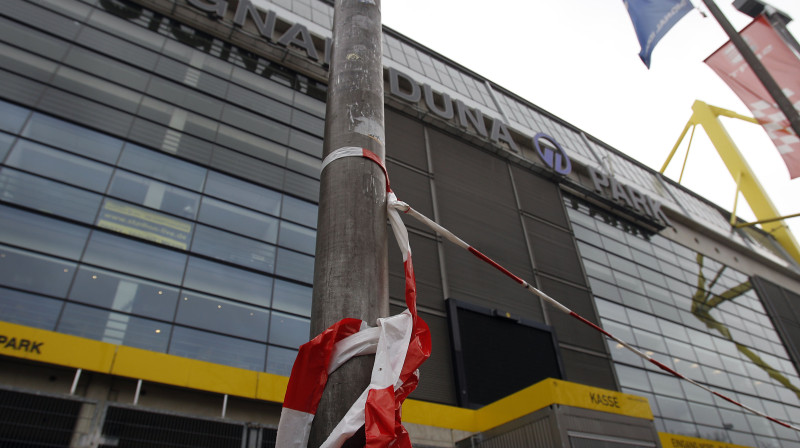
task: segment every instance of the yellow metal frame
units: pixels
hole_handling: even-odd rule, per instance
[[[796,262],[800,263],[800,246],[782,219],[798,216],[797,214],[782,217],[739,150],[719,120],[720,115],[758,124],[758,120],[696,100],[692,107],[693,113],[675,145],[666,160],[660,171],[663,174],[690,127],[694,128],[698,124],[702,125],[737,185],[736,197],[731,219],[732,226],[737,227],[756,224],[761,224],[763,230],[773,235],[777,242],[793,257]],[[736,206],[738,202],[739,191],[741,192],[758,220],[754,223],[744,224],[735,224]]]
[[[258,372],[93,340],[0,321],[0,342],[0,355],[15,357],[159,383],[279,403],[283,402],[288,382],[287,377],[262,372]],[[479,409],[475,410],[410,399],[403,405],[403,421],[410,423],[473,432],[483,432],[553,404],[559,404],[652,420],[653,414],[646,398],[554,379],[547,379]],[[37,350],[28,350],[34,343]]]

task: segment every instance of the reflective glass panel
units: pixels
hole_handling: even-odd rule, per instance
[[[57,331],[65,333],[118,345],[124,345],[159,352],[165,352],[167,347],[170,333],[171,325],[151,320],[120,313],[71,303],[67,303],[58,325]]]
[[[311,284],[313,281],[314,257],[302,254],[285,249],[279,248],[278,253],[276,267],[276,275],[284,276],[292,279]]]
[[[89,229],[84,227],[6,206],[0,206],[0,241],[10,244],[75,260],[79,259],[89,233]]]
[[[111,175],[111,167],[84,158],[76,156],[25,140],[20,140],[11,151],[6,161],[7,165],[80,187],[99,192],[105,192]]]
[[[302,252],[313,255],[315,254],[315,247],[316,231],[312,229],[294,224],[283,220],[280,224],[280,232],[279,245]]]
[[[192,252],[204,255],[260,271],[271,273],[274,269],[275,250],[274,246],[202,225],[198,225],[195,230],[194,239],[192,245]]]
[[[178,216],[190,219],[194,219],[198,209],[199,201],[199,195],[195,193],[141,176],[124,171],[118,170],[113,177],[109,191],[109,195],[151,208],[159,210]]]
[[[75,264],[66,261],[0,245],[0,285],[8,286],[32,292],[61,297],[65,297],[75,271]]]
[[[263,371],[265,363],[266,345],[237,338],[187,328],[179,326],[175,326],[169,349],[170,354],[257,371]]]
[[[230,266],[195,257],[190,257],[184,282],[185,287],[254,304],[263,307],[269,307],[270,303],[272,287],[272,277],[240,269]]]
[[[254,185],[214,171],[209,171],[205,191],[206,194],[235,203],[239,205],[257,210],[277,217],[281,203],[281,194],[276,191]]]
[[[19,132],[30,112],[29,109],[18,106],[4,101],[0,101],[0,130],[16,134]]]
[[[198,221],[223,229],[274,244],[278,234],[278,220],[274,218],[218,200],[204,196]]]
[[[312,291],[311,287],[283,280],[276,279],[272,306],[275,309],[282,310],[291,313],[306,316],[310,316],[311,311]]]
[[[50,299],[45,297],[4,288],[0,288],[0,320],[47,330],[54,330],[59,315],[63,304],[61,300]]]
[[[314,228],[317,228],[317,205],[309,202],[294,198],[289,196],[284,196],[283,207],[281,212],[281,216],[286,219]]]
[[[98,194],[93,193],[53,181],[3,167],[0,171],[0,200],[25,206],[48,213],[61,216],[88,223],[94,223],[102,197]]]
[[[269,346],[268,351],[266,371],[273,374],[289,377],[297,355],[297,351],[284,348],[283,347]]]
[[[299,348],[299,346],[309,341],[310,327],[310,319],[292,316],[278,312],[273,312],[270,326],[269,343],[294,348]]]
[[[121,140],[42,114],[35,113],[31,118],[23,131],[22,135],[37,141],[97,160],[111,164],[116,163],[122,144]]]
[[[205,181],[206,169],[175,158],[168,155],[144,148],[140,146],[128,143],[125,147],[120,158],[119,166],[163,181],[196,191],[202,191]]]
[[[269,323],[269,311],[264,309],[246,305],[211,296],[184,291],[181,295],[175,321],[186,325],[240,337],[266,342]]]
[[[180,283],[186,262],[186,255],[150,244],[112,235],[101,231],[95,231],[90,239],[83,261],[87,263],[167,283],[176,285]]]
[[[69,295],[71,300],[123,312],[170,321],[173,319],[178,297],[178,289],[164,285],[87,266],[81,266],[79,270]]]

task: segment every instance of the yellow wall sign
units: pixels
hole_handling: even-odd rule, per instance
[[[263,372],[258,372],[74,336],[0,321],[0,355],[30,359],[59,365],[165,384],[282,403],[289,378]],[[476,410],[409,399],[404,404],[403,420],[410,423],[475,432],[485,431],[554,404],[588,409],[652,420],[653,416],[646,398],[554,379],[547,379]],[[717,445],[664,445],[670,447],[717,448]],[[733,445],[718,445],[727,448]]]
[[[722,442],[672,434],[666,433],[659,433],[659,437],[663,448],[749,448],[744,446],[731,444]]]
[[[185,221],[129,204],[107,199],[104,203],[97,221],[97,226],[124,234],[156,242],[164,245],[187,250],[192,230],[192,225]]]

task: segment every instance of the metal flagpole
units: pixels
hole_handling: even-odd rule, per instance
[[[334,161],[321,173],[311,327],[311,337],[315,336],[342,318],[356,318],[372,324],[389,314],[388,297],[388,266],[386,188],[385,175],[376,163],[361,157],[346,157]],[[327,99],[323,158],[342,147],[359,147],[368,149],[384,161],[384,95],[382,65],[382,42],[380,0],[336,0],[334,8],[333,45]],[[312,426],[308,446],[317,448],[324,441],[354,402],[369,384],[374,356],[361,356],[351,360],[330,375]]]
[[[789,122],[796,135],[800,137],[800,115],[783,92],[777,83],[744,40],[725,17],[713,0],[702,0],[717,21],[728,35],[731,41],[769,93]]]

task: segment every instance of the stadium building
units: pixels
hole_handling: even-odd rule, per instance
[[[273,447],[285,387],[298,347],[308,340],[325,106],[333,6],[320,0],[9,0],[0,5],[0,446],[139,447],[146,446]],[[756,228],[732,229],[728,212],[500,86],[389,29],[383,29],[387,169],[397,196],[576,312],[690,378],[778,420],[800,426],[800,268],[797,260],[768,234]],[[422,367],[420,385],[405,403],[403,419],[417,447],[731,447],[800,447],[800,434],[679,380],[547,304],[418,223],[407,220],[416,269],[419,309],[433,336],[433,355]],[[390,242],[390,297],[393,314],[404,308],[404,277],[399,250]]]

